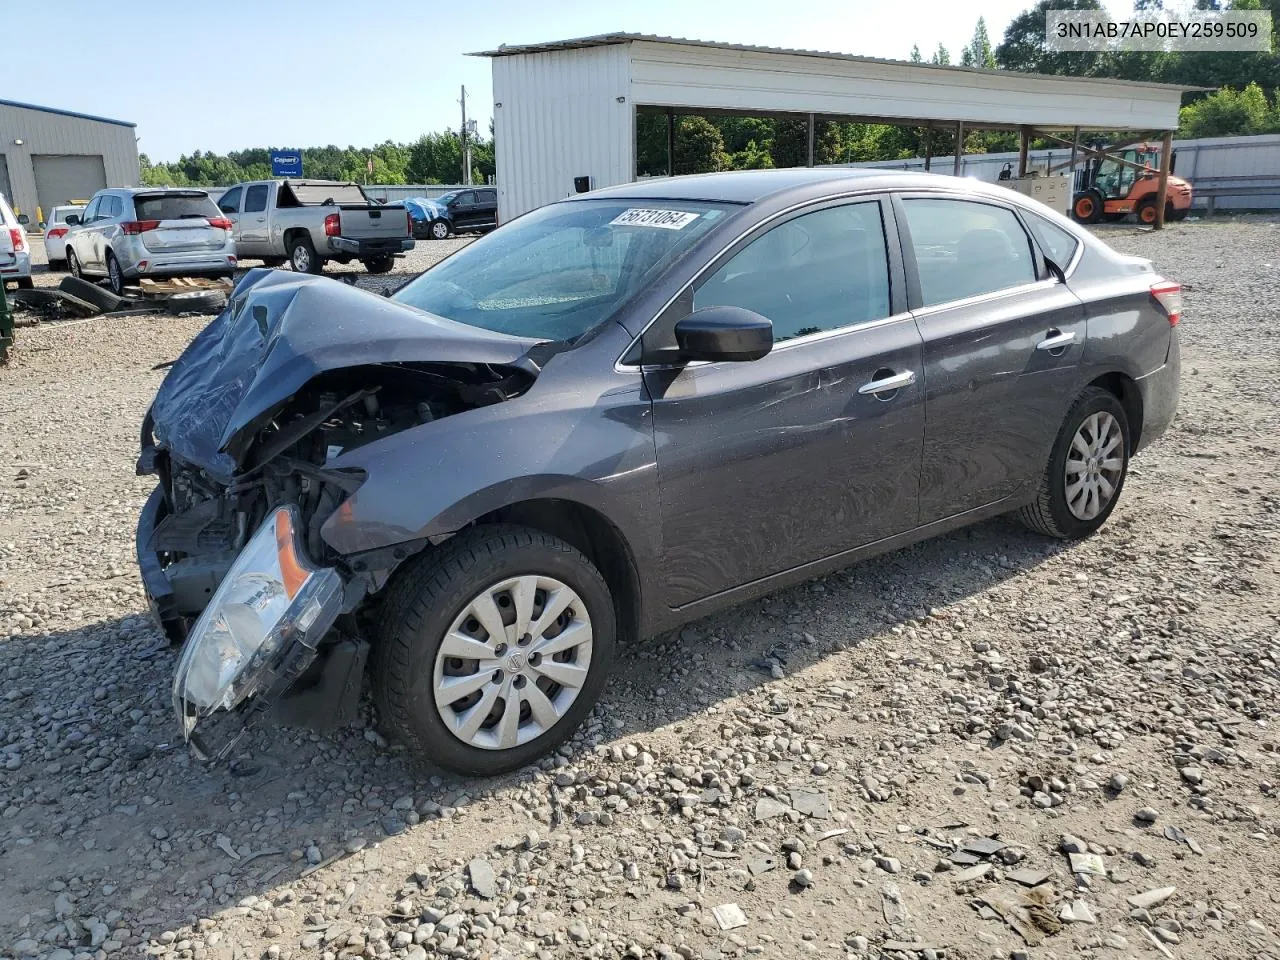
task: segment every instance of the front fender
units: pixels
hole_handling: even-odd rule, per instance
[[[587,506],[604,516],[626,538],[638,562],[658,554],[660,531],[656,457],[649,404],[640,376],[613,371],[583,374],[584,365],[559,358],[553,358],[529,390],[517,398],[457,414],[357,448],[327,464],[333,469],[360,469],[368,479],[323,524],[320,535],[339,554],[348,555],[408,542],[445,537],[493,510],[530,500],[563,499]]]

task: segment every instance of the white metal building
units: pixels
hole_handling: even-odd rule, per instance
[[[106,186],[130,186],[138,184],[139,166],[135,124],[56,109],[0,99],[0,192],[35,225],[38,221],[38,211],[46,213],[52,206],[85,199]]]
[[[1182,86],[1100,79],[1046,76],[884,60],[833,53],[769,48],[620,33],[558,42],[505,46],[475,55],[492,58],[499,217],[502,221],[575,192],[575,177],[589,177],[592,189],[633,180],[636,172],[636,110],[642,107],[670,108],[681,113],[732,113],[742,115],[808,115],[812,138],[813,118],[975,127],[1168,131],[1177,127]]]

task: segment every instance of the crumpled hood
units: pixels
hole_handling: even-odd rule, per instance
[[[227,309],[193,340],[171,368],[152,404],[153,433],[157,443],[186,461],[200,465],[225,482],[236,472],[235,458],[226,450],[239,432],[263,419],[318,374],[331,370],[375,364],[430,361],[508,365],[520,359],[538,341],[490,332],[448,320],[328,278],[260,268],[249,271],[233,291]]]

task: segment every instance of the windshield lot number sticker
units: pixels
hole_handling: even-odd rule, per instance
[[[641,226],[673,230],[680,230],[698,218],[699,214],[690,212],[670,210],[631,208],[626,210],[611,221],[609,225],[632,226]]]

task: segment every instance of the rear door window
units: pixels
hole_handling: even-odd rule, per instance
[[[890,316],[889,270],[880,202],[870,201],[832,207],[795,217],[760,235],[719,267],[694,295],[694,309],[715,305],[740,306],[760,314],[772,321],[775,342],[850,327]]]
[[[264,184],[256,184],[248,187],[245,196],[244,213],[263,212],[267,208],[268,185]]]
[[[172,220],[206,218],[220,216],[220,211],[207,194],[165,194],[161,195],[137,195],[134,199],[135,212],[139,220]]]
[[[478,192],[479,202],[482,203],[496,203],[496,190],[484,190]]]
[[[1025,219],[1037,242],[1046,255],[1059,267],[1065,270],[1070,263],[1080,242],[1069,230],[1031,211],[1024,211]]]
[[[914,253],[923,306],[930,306],[995,292],[1034,282],[1037,278],[1030,239],[1013,212],[1004,206],[960,199],[916,197],[903,199],[906,223]]]

